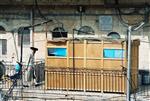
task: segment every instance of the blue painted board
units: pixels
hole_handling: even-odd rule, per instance
[[[55,56],[62,57],[66,57],[66,48],[48,48],[48,56]]]
[[[124,58],[124,50],[122,49],[104,49],[103,52],[104,53],[103,56],[105,58]]]

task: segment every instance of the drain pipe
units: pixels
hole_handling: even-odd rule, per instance
[[[130,25],[128,28],[128,34],[127,32],[128,36],[128,53],[127,60],[128,58],[127,72],[127,101],[130,101],[130,95],[131,91],[130,93],[131,84],[130,86],[131,77],[130,79],[131,73],[130,74],[131,70],[130,72],[131,68],[131,31],[132,27]]]

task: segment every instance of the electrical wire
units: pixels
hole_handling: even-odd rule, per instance
[[[39,14],[43,20],[47,21],[48,19],[44,16],[39,7],[38,4],[37,0],[35,0],[35,5],[37,9]]]
[[[44,19],[46,21],[49,19],[45,16],[44,15],[41,11],[38,4],[37,0],[35,0],[35,5],[38,11],[38,12],[42,19]],[[57,20],[55,16],[53,19],[59,24],[61,24],[61,27],[63,27],[63,23]]]
[[[115,10],[118,16],[119,21],[126,27],[129,27],[127,26],[132,25],[134,27],[139,26],[139,24],[142,24],[140,23],[146,21],[147,16],[146,18],[145,15],[146,17],[146,13],[144,16],[143,20],[139,21],[135,23],[131,24],[124,20],[121,15],[121,11],[119,7],[115,8]],[[130,82],[128,79],[128,77],[126,77],[128,82],[129,82],[129,84],[132,90],[134,85],[135,86],[136,86],[134,82],[133,80],[132,82],[132,77]],[[115,0],[115,4],[118,5],[119,3],[119,1],[117,0]],[[134,91],[133,95],[134,93],[134,98],[136,101],[136,95]],[[132,84],[133,82],[133,86]],[[149,13],[149,10],[148,12]],[[146,11],[145,14],[146,12],[147,13]]]
[[[38,4],[37,0],[35,0],[35,5],[41,18],[46,21],[48,20],[48,18],[44,16],[44,15],[41,11]],[[59,21],[55,18],[53,18],[57,23],[55,24],[61,24],[62,29],[63,27],[63,23]],[[61,37],[63,37],[62,32],[59,28],[58,31]]]
[[[119,21],[125,26],[126,26],[126,27],[130,25],[135,26],[139,25],[141,22],[145,21],[145,17],[142,18],[144,19],[132,24],[128,23],[128,21],[125,21],[121,15],[121,11],[119,7],[118,7],[114,9],[116,10],[115,11],[118,16]],[[115,0],[115,4],[118,5],[119,4],[118,0]],[[132,11],[132,13],[133,13],[133,12]],[[127,12],[127,14],[128,14],[128,13]],[[130,12],[130,14],[131,14],[131,13]],[[145,16],[145,15],[144,14],[144,16]]]

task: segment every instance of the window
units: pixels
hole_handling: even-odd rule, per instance
[[[0,54],[5,55],[7,54],[7,40],[5,39],[0,39]]]
[[[104,49],[103,56],[105,58],[124,58],[124,50],[122,49]]]
[[[113,39],[120,39],[121,38],[119,34],[120,33],[114,32],[110,32],[110,34],[109,32],[107,36]]]
[[[87,35],[94,34],[94,29],[93,31],[92,27],[88,26],[83,26],[79,29],[78,34],[81,35]]]
[[[52,34],[52,38],[58,38],[65,37],[66,38],[67,37],[67,33],[63,27],[57,27],[53,29]]]
[[[99,18],[99,22],[100,30],[103,31],[111,31],[113,26],[111,25],[113,25],[113,21],[112,16],[100,16]]]
[[[24,28],[20,27],[18,30],[18,44],[20,47],[21,43],[21,36],[23,33],[23,44],[26,45],[30,45],[30,29],[28,28]]]
[[[72,31],[75,31],[74,37],[78,39],[79,38],[87,39],[86,38],[88,39],[91,38],[93,39],[94,38],[98,38],[98,34],[95,34],[94,29],[92,27],[88,26],[81,26],[77,31],[76,29]]]
[[[1,34],[5,34],[6,32],[5,28],[2,26],[0,26],[0,32]]]
[[[62,57],[66,57],[66,48],[48,48],[48,56],[53,56]]]

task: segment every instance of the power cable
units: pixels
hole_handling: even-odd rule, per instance
[[[122,11],[121,11],[119,7],[116,7],[115,9],[116,13],[118,16],[119,21],[125,26],[127,27],[127,26],[131,25],[135,27],[137,26],[142,22],[148,23],[147,22],[149,18],[148,18],[150,10],[148,8],[149,5],[147,4],[145,4],[146,8],[145,6],[145,11],[143,16],[143,20],[138,21],[138,22],[131,24],[127,21],[124,20],[121,14]],[[115,4],[118,5],[119,5],[119,1],[117,0],[115,0]],[[130,13],[130,15],[136,11],[132,11],[134,12],[126,13],[124,13],[129,15]],[[135,8],[135,10],[136,10],[136,9]]]
[[[46,20],[44,21],[50,20],[45,16],[44,15],[41,11],[38,4],[37,0],[35,0],[35,5],[38,11],[38,12],[42,19]],[[58,23],[56,24],[61,24],[61,27],[63,27],[63,23],[59,21],[55,18],[52,18]]]
[[[38,4],[37,0],[35,0],[35,5],[38,11],[38,12],[42,19],[44,19],[46,22],[48,20],[43,14],[40,9],[38,5]]]
[[[37,0],[35,0],[35,5],[41,18],[46,21],[48,20],[48,18],[44,16],[44,15],[41,11],[38,4]],[[55,24],[61,24],[62,29],[63,27],[63,23],[59,21],[55,18],[53,18],[57,23]],[[62,32],[59,28],[58,31],[61,37],[63,37]]]

